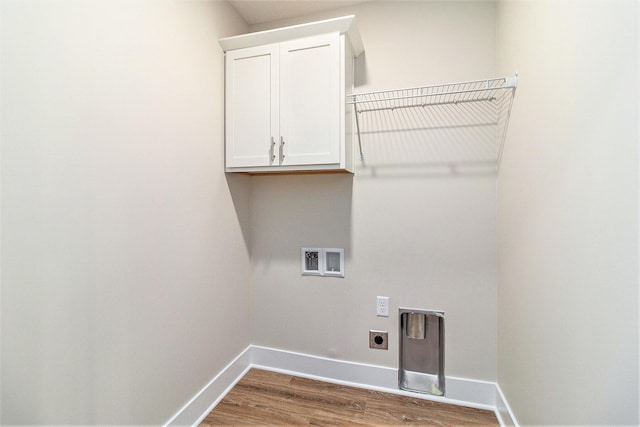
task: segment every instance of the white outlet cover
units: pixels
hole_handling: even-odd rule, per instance
[[[389,317],[389,310],[390,312],[389,303],[389,297],[381,296],[377,296],[376,307],[376,315],[382,317]]]

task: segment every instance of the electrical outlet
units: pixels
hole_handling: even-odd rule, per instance
[[[377,296],[376,311],[376,315],[378,316],[385,317],[389,317],[389,297],[379,296]]]

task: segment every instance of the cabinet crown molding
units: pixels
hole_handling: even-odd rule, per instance
[[[355,15],[350,15],[331,19],[302,24],[230,37],[219,39],[219,43],[224,52],[239,49],[258,46],[295,39],[319,35],[334,32],[338,32],[345,35],[350,44],[355,58],[365,50],[355,21]]]

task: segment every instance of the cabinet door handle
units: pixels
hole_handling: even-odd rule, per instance
[[[280,161],[281,165],[284,161],[285,157],[284,148],[285,142],[284,137],[281,136],[280,139],[280,148],[279,146]]]
[[[271,137],[270,154],[272,164],[276,157],[275,152],[275,145],[276,143],[274,137]]]

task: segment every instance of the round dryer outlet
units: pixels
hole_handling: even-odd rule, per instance
[[[381,349],[388,350],[388,332],[384,331],[370,330],[369,333],[369,347],[373,349]]]

